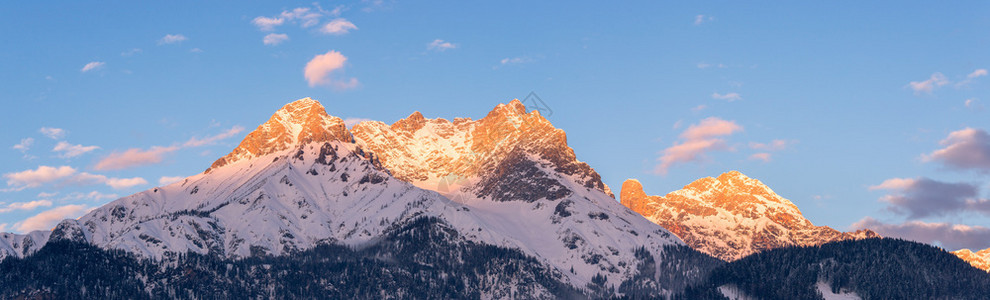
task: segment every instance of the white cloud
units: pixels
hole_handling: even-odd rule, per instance
[[[662,156],[657,159],[660,163],[654,169],[655,173],[662,174],[666,174],[669,168],[675,164],[686,162],[697,161],[703,159],[706,152],[729,149],[725,142],[721,137],[730,135],[743,130],[743,127],[732,121],[727,121],[714,117],[710,117],[703,120],[699,123],[691,126],[680,135],[681,140],[676,142],[671,146],[662,151]]]
[[[157,42],[159,43],[157,44],[161,45],[179,43],[188,39],[188,38],[181,34],[167,34]]]
[[[742,98],[740,94],[733,92],[731,92],[726,94],[722,94],[715,92],[717,93],[713,93],[711,97],[714,99],[722,100],[726,100],[730,102],[738,100],[742,100]]]
[[[935,89],[942,86],[946,85],[950,83],[948,79],[940,72],[934,72],[927,80],[921,81],[912,81],[908,84],[914,91],[916,95],[924,93],[930,94]]]
[[[230,138],[245,130],[240,126],[235,126],[219,134],[213,136],[209,136],[201,139],[194,137],[187,141],[182,145],[185,147],[197,147],[214,144],[219,141]]]
[[[696,15],[694,19],[694,25],[700,25],[704,23],[705,22],[713,21],[714,19],[714,17],[700,14],[698,15]]]
[[[324,54],[317,55],[307,63],[304,69],[304,77],[312,88],[318,85],[327,86],[331,86],[337,89],[345,89],[357,87],[359,83],[356,78],[340,80],[331,78],[331,73],[343,69],[346,62],[347,58],[339,52],[332,50]]]
[[[49,210],[43,212],[28,218],[21,222],[14,224],[13,229],[14,229],[20,232],[28,232],[36,230],[49,230],[53,228],[62,220],[68,218],[75,219],[82,215],[87,209],[87,207],[83,205],[65,205]]]
[[[87,72],[99,69],[103,67],[107,63],[98,61],[94,61],[86,64],[80,71],[81,72]]]
[[[198,48],[193,48],[188,51],[191,53],[202,53],[203,51],[202,49]]]
[[[359,28],[349,21],[343,18],[337,18],[332,20],[323,26],[320,30],[322,33],[336,35],[341,35],[346,34],[350,32],[350,30],[356,30]]]
[[[176,146],[163,147],[159,146],[154,146],[146,150],[137,148],[132,148],[122,152],[114,152],[100,160],[93,168],[97,170],[116,170],[152,164],[158,163],[162,161],[164,155],[180,149]]]
[[[132,49],[125,51],[121,53],[121,56],[128,57],[138,54],[142,52],[142,49],[138,48],[132,48]]]
[[[39,130],[40,133],[52,139],[58,140],[64,137],[66,133],[66,131],[60,128],[41,127]]]
[[[149,184],[145,179],[138,177],[133,178],[110,178],[106,180],[106,184],[114,189],[124,189],[140,185]]]
[[[512,58],[503,58],[500,62],[501,65],[518,64],[527,63],[532,61],[530,58],[526,57],[514,57]]]
[[[95,150],[101,148],[97,146],[93,146],[73,145],[65,141],[59,141],[52,151],[57,152],[61,152],[58,156],[61,158],[72,158]]]
[[[50,207],[52,204],[52,202],[48,200],[34,200],[36,201],[24,202],[16,202],[8,204],[4,207],[0,207],[0,213],[4,213],[9,212],[16,210],[32,210],[39,207]]]
[[[163,176],[158,181],[160,186],[165,186],[182,180],[186,177],[178,176],[173,177],[167,176]]]
[[[273,31],[275,27],[283,24],[285,20],[282,18],[272,18],[260,16],[252,20],[252,23],[257,26],[259,30],[266,31]]]
[[[457,45],[449,42],[447,42],[441,39],[435,39],[434,41],[430,42],[427,46],[428,50],[440,51],[441,52],[446,50],[451,49],[457,48]]]
[[[266,45],[273,45],[271,46],[277,45],[289,40],[289,38],[287,34],[280,34],[273,33],[266,35],[263,39],[263,43]]]
[[[21,140],[21,142],[13,146],[12,145],[12,149],[18,150],[23,153],[30,149],[34,142],[34,139],[29,137],[30,138],[25,138]]]
[[[728,66],[724,64],[721,63],[717,64],[713,64],[702,62],[700,63],[698,63],[697,66],[700,69],[705,69],[713,67],[722,68],[727,68]]]

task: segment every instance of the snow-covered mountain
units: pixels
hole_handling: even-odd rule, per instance
[[[167,259],[188,251],[234,258],[256,255],[286,255],[324,243],[342,244],[358,248],[374,245],[384,233],[425,217],[437,220],[465,241],[516,249],[544,263],[568,284],[580,288],[596,282],[600,286],[617,287],[626,280],[647,276],[659,293],[674,293],[692,278],[703,276],[696,266],[679,262],[680,251],[667,251],[685,245],[675,235],[615,202],[595,171],[576,159],[563,133],[536,112],[528,113],[518,100],[498,106],[486,117],[476,121],[465,119],[426,119],[418,112],[389,126],[379,122],[363,122],[349,131],[340,118],[330,116],[319,102],[306,98],[285,105],[241,142],[231,153],[217,160],[207,171],[170,185],[148,190],[110,202],[76,220],[64,220],[52,231],[0,235],[0,257],[29,255],[50,240],[66,239],[91,243],[105,249],[122,249],[148,258]],[[643,264],[647,256],[658,263]]]
[[[950,252],[953,254],[977,268],[990,272],[990,248],[988,248],[974,252],[969,249],[963,249]]]
[[[695,249],[727,261],[733,261],[755,252],[788,246],[807,246],[842,240],[878,237],[875,232],[866,229],[848,233],[838,231],[827,226],[816,226],[806,219],[792,202],[782,197],[758,180],[750,178],[737,171],[731,171],[714,178],[708,177],[697,180],[681,189],[662,196],[649,196],[644,193],[641,183],[633,178],[624,182],[620,194],[621,203],[674,233],[690,246]]]

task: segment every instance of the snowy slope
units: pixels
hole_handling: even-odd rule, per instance
[[[709,177],[700,179],[679,190],[663,196],[648,196],[643,191],[642,185],[634,179],[627,180],[623,185],[620,194],[621,203],[656,223],[670,230],[695,249],[727,261],[732,261],[756,252],[780,247],[817,245],[833,241],[877,237],[876,233],[866,230],[849,233],[843,233],[826,226],[816,226],[806,219],[792,202],[778,195],[760,181],[748,177],[737,171],[730,171],[715,178]]]
[[[598,274],[607,277],[606,286],[615,286],[639,273],[635,249],[642,247],[656,259],[664,258],[664,246],[684,245],[675,235],[615,202],[592,168],[576,159],[563,134],[535,112],[526,115],[518,101],[496,107],[486,122],[459,120],[468,130],[450,130],[451,122],[428,120],[441,125],[422,126],[411,132],[397,132],[381,123],[372,123],[379,131],[372,133],[355,125],[355,140],[339,118],[328,115],[320,103],[308,98],[286,105],[205,172],[167,186],[155,188],[113,201],[76,220],[65,220],[52,232],[33,232],[27,236],[8,234],[0,235],[0,255],[23,256],[37,250],[49,237],[86,241],[104,248],[122,249],[150,258],[167,258],[189,251],[236,258],[260,254],[283,255],[324,243],[340,243],[357,247],[372,245],[384,232],[420,217],[437,217],[467,240],[522,250],[565,276],[565,282],[582,289]],[[657,264],[657,275],[675,272],[660,268],[664,265],[692,275],[693,266],[669,263]]]

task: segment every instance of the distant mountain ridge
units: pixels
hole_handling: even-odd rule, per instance
[[[771,189],[758,180],[750,178],[737,171],[731,171],[722,174],[716,178],[708,177],[697,180],[681,189],[662,196],[649,196],[644,193],[641,183],[633,178],[624,182],[620,194],[621,203],[674,233],[693,248],[726,261],[733,261],[756,252],[789,246],[805,246],[818,245],[834,241],[879,237],[874,231],[866,230],[846,233],[835,230],[827,226],[816,226],[806,219],[792,202],[778,195]]]

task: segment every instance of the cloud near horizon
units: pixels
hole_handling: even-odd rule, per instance
[[[906,239],[924,243],[940,245],[950,251],[962,249],[984,249],[990,247],[990,228],[978,226],[944,223],[931,223],[919,221],[911,221],[899,224],[890,224],[879,221],[871,217],[866,217],[850,225],[851,230],[870,229],[885,237],[893,237]]]
[[[347,58],[339,52],[332,50],[326,53],[314,56],[306,65],[304,69],[304,76],[310,87],[321,86],[330,86],[336,89],[342,90],[357,87],[358,83],[357,79],[353,78],[341,80],[336,79],[331,76],[335,72],[339,73],[344,68]]]
[[[942,216],[960,213],[966,211],[975,212],[990,216],[990,202],[986,199],[978,199],[979,187],[968,183],[950,183],[938,181],[923,177],[917,178],[891,178],[877,185],[869,187],[870,190],[885,190],[891,192],[878,200],[889,204],[886,210],[899,214],[906,215],[910,220],[932,216]]]
[[[184,148],[192,148],[215,144],[221,140],[231,138],[244,131],[244,128],[240,126],[233,126],[233,127],[219,134],[202,138],[193,137],[180,145],[166,146],[153,146],[147,149],[135,148],[131,148],[122,152],[115,151],[99,160],[94,167],[95,170],[105,171],[106,170],[118,170],[131,168],[160,163],[164,160],[165,155]]]
[[[46,184],[67,185],[80,185],[105,184],[115,189],[123,189],[148,183],[144,179],[139,177],[129,178],[112,178],[102,175],[83,172],[78,172],[75,168],[68,166],[53,167],[42,165],[35,169],[23,170],[25,171],[2,174],[10,188],[9,190],[22,190],[28,188],[36,188]]]
[[[660,163],[653,169],[655,173],[663,175],[667,174],[669,168],[678,163],[681,163],[704,160],[706,152],[730,149],[722,137],[731,135],[737,132],[743,131],[743,127],[732,121],[723,120],[716,117],[709,117],[696,124],[692,125],[680,135],[681,140],[676,142],[671,146],[662,151],[662,156],[657,159]]]
[[[21,222],[15,223],[12,228],[13,229],[24,233],[36,230],[48,230],[52,229],[61,221],[69,218],[74,219],[79,217],[86,212],[88,208],[84,205],[65,205],[48,210],[28,218]]]

